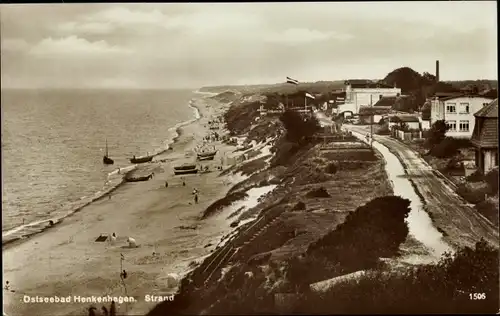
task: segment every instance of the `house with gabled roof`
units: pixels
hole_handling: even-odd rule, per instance
[[[437,120],[444,120],[449,128],[445,135],[447,136],[459,138],[471,138],[475,123],[474,114],[475,113],[490,103],[494,98],[477,94],[452,93],[450,94],[436,95],[431,102],[431,116],[430,125],[434,124]]]
[[[475,160],[476,162],[476,166],[481,172],[486,173],[498,165],[498,99],[496,99],[474,114],[475,120],[475,124],[471,140],[476,150]]]

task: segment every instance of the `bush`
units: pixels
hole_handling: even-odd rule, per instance
[[[299,113],[291,110],[287,110],[280,116],[280,120],[283,124],[286,130],[286,136],[289,141],[295,142],[299,144],[303,142],[306,137],[312,136],[317,132],[321,130],[320,124],[319,123],[315,116],[303,116]]]
[[[306,204],[304,202],[300,201],[292,208],[292,211],[299,210],[306,210]]]
[[[498,226],[499,216],[499,211],[498,198],[496,201],[491,199],[486,199],[486,200],[479,203],[475,206],[476,210],[481,214],[487,218],[494,224]]]
[[[326,166],[325,171],[326,173],[331,174],[335,174],[337,171],[337,167],[336,163],[330,163]]]
[[[426,145],[428,148],[432,148],[436,145],[440,144],[445,138],[446,130],[447,132],[448,128],[444,120],[439,120],[432,124],[432,125],[430,129],[427,134],[428,134]]]
[[[450,137],[446,137],[446,138],[442,140],[439,144],[433,146],[431,150],[431,155],[432,155],[438,158],[448,158],[453,156],[457,154],[459,149],[460,149],[461,141],[456,141],[458,140]]]
[[[476,170],[475,172],[466,177],[466,181],[471,183],[480,182],[484,180],[484,176],[480,170]]]
[[[310,291],[304,293],[304,297],[298,305],[300,310],[294,310],[295,314],[402,314],[410,312],[417,314],[492,314],[498,311],[499,292],[498,251],[482,240],[475,245],[475,249],[467,248],[460,249],[453,258],[446,254],[437,265],[423,265],[403,272],[389,273],[380,270],[368,274],[355,281],[347,282],[337,285],[321,295]],[[469,294],[478,293],[486,293],[483,300],[470,300]]]
[[[327,256],[333,262],[339,262],[351,267],[363,267],[374,263],[380,257],[389,257],[397,253],[400,245],[406,239],[408,232],[407,224],[405,221],[410,211],[410,201],[396,196],[386,196],[377,198],[358,208],[347,216],[345,222],[316,242],[310,245],[308,249],[308,254],[315,254],[320,253]]]
[[[320,188],[309,191],[306,195],[307,197],[312,198],[326,198],[331,197],[327,190],[322,187],[320,187]]]
[[[378,135],[390,135],[391,133],[390,129],[389,129],[388,125],[385,125],[379,129],[376,133]]]
[[[271,166],[273,167],[286,165],[291,158],[292,157],[299,151],[300,147],[298,144],[282,139],[277,145],[275,148],[276,148],[276,152],[274,157],[272,158],[271,162]]]
[[[490,190],[489,194],[492,195],[497,195],[499,190],[499,180],[498,176],[499,176],[498,168],[494,168],[496,169],[493,169],[485,175],[485,181],[488,185]]]
[[[470,186],[470,185],[466,184],[462,184],[458,186],[457,190],[457,194],[461,196],[463,198],[469,203],[473,204],[477,204],[485,200],[485,197],[488,192],[489,194],[489,189],[487,186],[483,186],[476,188]]]

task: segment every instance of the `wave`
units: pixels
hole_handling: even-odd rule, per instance
[[[107,174],[106,181],[102,189],[96,192],[90,197],[86,196],[80,197],[77,201],[71,202],[56,211],[53,212],[54,216],[49,219],[39,220],[17,226],[2,232],[2,247],[12,243],[29,237],[35,234],[43,232],[61,223],[66,218],[80,211],[87,206],[107,196],[124,184],[126,184],[125,177],[139,167],[137,164],[117,168]],[[182,133],[182,127],[193,123],[200,119],[202,116],[196,104],[197,99],[191,99],[187,105],[193,110],[194,118],[181,122],[168,129],[173,134],[170,139],[165,142],[166,146],[153,153],[155,157],[170,150],[171,146],[177,141]]]

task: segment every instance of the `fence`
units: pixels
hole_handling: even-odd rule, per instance
[[[411,131],[407,132],[395,129],[394,128],[391,132],[392,137],[402,140],[407,141],[411,141],[415,139],[419,139],[423,138],[422,131]]]

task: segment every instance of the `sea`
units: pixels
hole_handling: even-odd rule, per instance
[[[2,244],[36,233],[68,216],[101,197],[121,184],[123,173],[117,171],[134,169],[129,160],[133,156],[164,153],[178,136],[179,127],[192,121],[200,114],[191,102],[198,94],[189,90],[68,90],[2,90],[1,97],[2,218]],[[107,140],[109,155],[114,161],[114,165],[104,165],[102,161]]]

